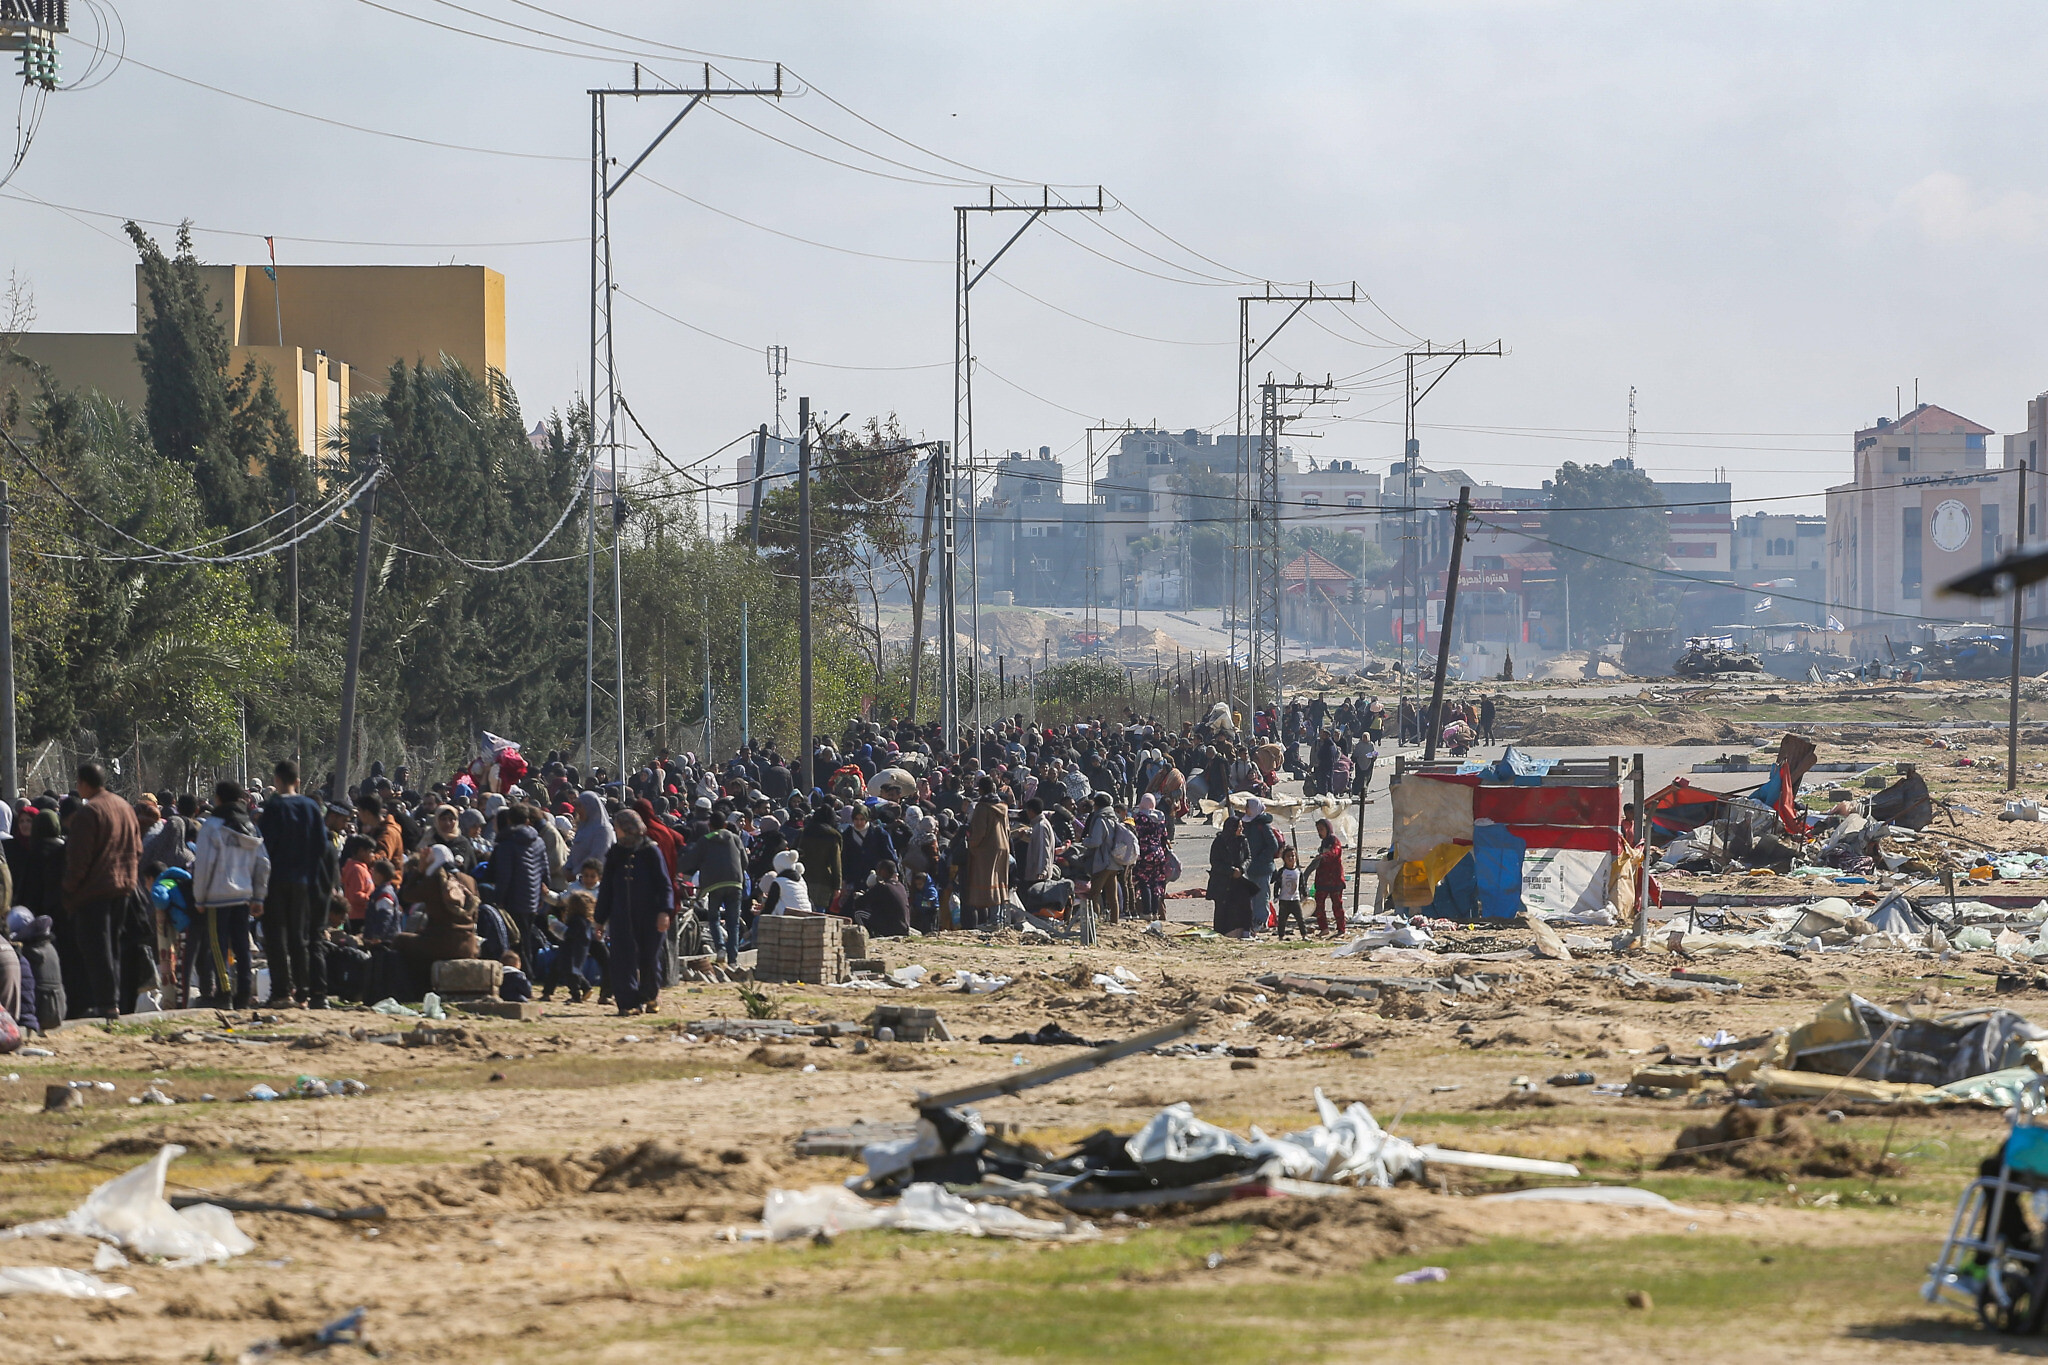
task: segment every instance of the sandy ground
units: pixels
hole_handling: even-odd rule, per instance
[[[767,986],[779,1016],[801,1021],[861,1020],[877,1000],[937,1007],[956,1042],[764,1047],[691,1034],[691,1022],[743,1013],[731,986],[670,990],[658,1016],[627,1019],[557,1000],[540,1023],[469,1022],[419,1047],[375,1041],[395,1025],[367,1011],[289,1012],[217,1039],[218,1021],[65,1030],[44,1041],[54,1057],[6,1059],[0,1108],[0,1223],[56,1214],[167,1140],[191,1149],[172,1169],[173,1189],[346,1207],[384,1204],[382,1221],[333,1223],[275,1213],[238,1216],[259,1247],[227,1265],[180,1269],[137,1264],[105,1274],[137,1292],[109,1305],[40,1298],[0,1299],[0,1358],[45,1361],[231,1362],[260,1341],[298,1337],[360,1305],[382,1358],[400,1361],[673,1360],[671,1333],[758,1319],[766,1301],[798,1305],[946,1287],[964,1252],[955,1237],[895,1238],[871,1258],[841,1247],[800,1263],[727,1238],[755,1224],[767,1191],[845,1179],[855,1162],[793,1154],[802,1129],[911,1117],[915,1096],[1071,1055],[1070,1050],[978,1042],[1057,1022],[1089,1038],[1118,1038],[1194,1012],[1195,1039],[1257,1048],[1256,1058],[1143,1056],[980,1107],[986,1119],[1052,1149],[1104,1127],[1128,1133],[1177,1100],[1218,1124],[1280,1132],[1312,1122],[1315,1093],[1365,1104],[1406,1137],[1474,1150],[1576,1161],[1598,1180],[1668,1189],[1681,1214],[1478,1202],[1503,1176],[1451,1171],[1439,1186],[1146,1215],[1154,1232],[1104,1220],[1108,1242],[1227,1224],[1253,1230],[1216,1269],[1187,1257],[1105,1272],[1105,1288],[1259,1285],[1366,1274],[1379,1259],[1521,1238],[1572,1251],[1645,1237],[1735,1238],[1777,1259],[1907,1245],[1901,1275],[1801,1316],[1669,1340],[1628,1318],[1597,1330],[1567,1316],[1513,1329],[1525,1357],[1748,1359],[1759,1347],[1806,1359],[1965,1360],[1994,1345],[1957,1317],[1919,1305],[1910,1267],[1933,1255],[1964,1170],[1999,1138],[1997,1115],[1964,1110],[1847,1122],[1856,1161],[1907,1152],[1906,1175],[1843,1181],[1712,1168],[1672,1175],[1656,1171],[1684,1125],[1714,1121],[1719,1107],[1547,1087],[1550,1075],[1583,1070],[1612,1083],[1723,1028],[1741,1037],[1793,1025],[1847,988],[1898,1008],[1958,1009],[1995,1000],[2048,1023],[2040,992],[1994,997],[1995,957],[1728,952],[1698,966],[1743,982],[1737,994],[1672,984],[1625,986],[1590,963],[1389,964],[1332,956],[1332,942],[1230,942],[1196,935],[1207,901],[1174,899],[1174,936],[1113,924],[1093,949],[960,933],[879,945],[888,964],[1012,975],[994,995]],[[1481,994],[1388,989],[1372,1002],[1330,1001],[1250,983],[1267,972],[1438,978],[1478,968],[1496,975]],[[1329,1348],[1329,1358],[1443,1358],[1501,1338],[1482,1313],[1429,1327],[1392,1321],[1370,1351]],[[2042,841],[2033,830],[1993,822],[1999,786],[1945,765],[1937,787],[1988,813],[1969,828],[2014,849]],[[0,1265],[92,1266],[93,1245],[65,1239],[0,1241]],[[300,1075],[363,1080],[367,1093],[344,1100],[241,1101],[258,1080],[284,1090]],[[105,1079],[81,1110],[42,1112],[45,1085]],[[1134,995],[1109,995],[1089,979],[1120,965],[1138,976]],[[1470,935],[1495,951],[1526,946],[1529,933],[1509,928]],[[1928,751],[1918,738],[1866,744],[1887,761]],[[1178,849],[1191,870],[1206,862],[1205,831],[1188,829]],[[1616,706],[1606,688],[1580,702],[1550,698],[1546,710]],[[127,1103],[151,1085],[181,1101],[171,1108]],[[1675,961],[1654,949],[1632,964],[1661,977]],[[1366,829],[1385,829],[1384,767]],[[1662,761],[1721,751],[1676,744]],[[852,1341],[819,1358],[866,1358]],[[789,1359],[768,1346],[733,1358]],[[1694,726],[1745,723],[1707,713]],[[1827,1138],[1825,1106],[1808,1119]]]

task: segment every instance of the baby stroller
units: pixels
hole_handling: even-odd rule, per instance
[[[2048,1304],[2048,1170],[2048,1098],[2044,1098],[2042,1077],[2029,1081],[2009,1115],[2013,1127],[1998,1154],[1986,1162],[1960,1196],[1951,1229],[1936,1261],[1930,1265],[1922,1296],[1928,1301],[1973,1310],[1986,1326],[2008,1334],[2039,1333]]]

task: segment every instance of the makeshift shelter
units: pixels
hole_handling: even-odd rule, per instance
[[[1390,783],[1393,835],[1391,856],[1382,864],[1382,902],[1446,917],[1510,918],[1530,912],[1572,914],[1612,907],[1626,914],[1635,908],[1635,831],[1622,828],[1623,783],[1631,780],[1638,809],[1643,801],[1643,768],[1640,754],[1626,774],[1618,757],[1591,761],[1532,758],[1511,748],[1494,764],[1417,763],[1400,757]]]
[[[1685,778],[1679,776],[1668,786],[1649,798],[1646,811],[1650,822],[1650,838],[1654,845],[1664,845],[1681,836],[1690,834],[1717,819],[1725,794],[1696,787]]]

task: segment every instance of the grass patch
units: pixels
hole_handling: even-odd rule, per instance
[[[1188,1360],[1287,1361],[1357,1357],[1360,1340],[1372,1340],[1375,1357],[1410,1359],[1467,1352],[1477,1323],[1488,1337],[1626,1350],[1631,1344],[1663,1358],[1691,1333],[1722,1334],[1737,1322],[1748,1337],[1788,1348],[1865,1336],[1976,1340],[1979,1334],[1959,1318],[1920,1305],[1913,1293],[1932,1248],[1925,1237],[1834,1248],[1764,1245],[1736,1236],[1692,1235],[1565,1243],[1509,1239],[1373,1265],[1356,1274],[1246,1286],[1202,1283],[1202,1258],[1229,1245],[1195,1236],[1223,1228],[1143,1233],[1123,1243],[1060,1250],[970,1245],[955,1258],[928,1260],[929,1237],[849,1238],[830,1248],[765,1250],[734,1263],[800,1281],[807,1271],[921,1248],[905,1274],[925,1288],[919,1293],[868,1292],[734,1309],[633,1331],[701,1358],[768,1360],[858,1358],[876,1350],[961,1359],[1116,1360],[1123,1365],[1184,1365]],[[1392,1276],[1426,1262],[1450,1271],[1447,1285],[1397,1286]],[[1125,1285],[1126,1274],[1179,1268],[1195,1278],[1164,1285]],[[1656,1305],[1650,1314],[1628,1309],[1622,1297],[1631,1289],[1647,1290]]]

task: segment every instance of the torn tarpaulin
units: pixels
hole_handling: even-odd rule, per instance
[[[1940,1086],[2023,1064],[2030,1045],[2048,1038],[2048,1033],[2011,1010],[1984,1007],[1924,1020],[1897,1014],[1850,992],[1826,1003],[1809,1022],[1776,1038],[1754,1067],[1884,1082]]]

